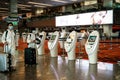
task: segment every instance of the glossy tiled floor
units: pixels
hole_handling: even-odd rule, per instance
[[[37,63],[39,64],[32,66],[24,66],[24,61],[23,56],[19,57],[19,60],[17,66],[17,70],[14,72],[3,74],[5,73],[0,73],[0,80],[120,80],[120,66],[118,64],[114,64],[98,62],[98,64],[94,65],[89,65],[89,64],[88,60],[78,59],[77,59],[74,61],[69,61],[68,62],[67,57],[63,57],[59,56],[56,58],[52,58],[48,56],[50,55],[45,55],[41,56],[38,56],[37,59]],[[19,56],[23,54],[22,52]]]

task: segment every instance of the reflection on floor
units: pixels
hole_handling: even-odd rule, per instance
[[[67,57],[63,57],[59,56],[56,58],[51,58],[49,55],[37,56],[37,65],[29,66],[24,66],[23,52],[22,52],[18,55],[20,56],[18,60],[19,60],[17,66],[17,70],[15,72],[7,73],[0,73],[0,80],[120,80],[120,66],[118,64],[114,64],[108,63],[98,62],[98,64],[92,65],[89,64],[88,60],[78,59],[77,59],[74,61],[68,61]]]
[[[120,64],[116,64],[117,61],[120,60],[120,53],[119,55],[120,49],[119,49],[120,44],[117,43],[113,44],[109,42],[105,43],[100,43],[99,53],[98,56],[98,60],[99,60],[98,64],[94,65],[89,65],[89,64],[88,60],[83,60],[86,59],[87,59],[87,55],[85,52],[84,47],[83,50],[82,58],[84,59],[77,59],[74,61],[68,61],[67,56],[65,57],[58,56],[58,58],[51,58],[49,55],[49,53],[48,46],[46,46],[45,45],[45,50],[46,54],[43,56],[38,56],[37,59],[37,63],[39,64],[33,66],[29,66],[25,67],[24,64],[24,51],[23,51],[27,46],[27,44],[22,42],[23,41],[18,41],[20,42],[19,44],[20,46],[18,47],[19,53],[19,55],[17,69],[15,72],[9,73],[0,73],[0,80],[120,80]],[[77,43],[76,50],[77,57],[80,56],[79,53],[79,43]],[[62,52],[62,48],[61,50],[59,45],[59,55],[63,54]],[[3,48],[4,47],[0,47],[0,52]],[[46,45],[48,41],[46,39],[45,44]],[[113,62],[111,63],[103,63],[105,62]],[[115,61],[115,64],[111,64],[114,63]],[[104,62],[99,62],[102,61]],[[2,44],[1,46],[3,46]]]

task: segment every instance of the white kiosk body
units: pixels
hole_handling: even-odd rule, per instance
[[[61,39],[66,37],[66,31],[64,30],[60,33],[60,37],[59,38]],[[60,45],[60,48],[64,49],[64,39],[59,41]]]
[[[55,31],[54,34],[53,32],[48,42],[48,49],[49,47],[51,57],[57,57],[58,55],[58,44],[59,36],[59,32]]]
[[[46,32],[42,31],[44,32],[39,33],[39,36],[36,37],[36,41],[37,39],[36,43],[38,40],[38,44],[37,42],[36,44],[38,55],[43,55],[45,53],[44,49],[44,45],[46,37]]]
[[[0,33],[0,42],[2,42],[2,37],[3,33],[1,31]]]
[[[85,46],[86,53],[88,54],[89,63],[92,64],[97,64],[97,56],[99,45],[99,32],[98,31],[94,31],[90,33],[86,43]]]
[[[77,32],[76,31],[72,31],[69,35],[67,39],[66,40],[65,45],[64,43],[65,49],[66,51],[68,56],[68,60],[75,60],[76,57],[75,52],[76,45],[77,39]]]
[[[27,34],[24,32],[23,31],[22,36],[23,42],[26,42],[27,38]]]
[[[47,39],[51,39],[50,38],[53,33],[54,32],[49,32],[47,36]]]
[[[20,35],[17,31],[16,36],[16,46],[19,46],[19,43]]]

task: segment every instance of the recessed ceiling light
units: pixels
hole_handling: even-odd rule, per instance
[[[32,6],[30,5],[28,5],[18,4],[18,6],[30,7]]]
[[[36,7],[42,7],[42,8],[47,6],[37,5],[33,5]]]
[[[10,3],[5,2],[6,5]]]
[[[59,0],[50,0],[53,1],[63,3],[69,3],[67,1]]]
[[[4,13],[5,12],[9,12],[7,11],[0,11],[0,12]]]
[[[32,4],[40,5],[49,6],[53,6],[50,4],[40,3],[28,1],[30,2],[27,3]]]
[[[70,0],[74,2],[78,0]]]
[[[8,10],[8,8],[0,8],[0,9],[4,10]]]
[[[86,2],[83,4],[88,5],[96,4],[98,2],[96,1],[85,1]]]

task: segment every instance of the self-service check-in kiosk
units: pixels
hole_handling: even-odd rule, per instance
[[[72,31],[69,35],[67,39],[66,40],[65,45],[64,43],[65,49],[66,51],[68,56],[68,60],[75,60],[76,56],[75,55],[75,51],[77,39],[77,32],[76,31]]]
[[[3,42],[1,41],[3,33],[1,31],[0,34],[0,42]]]
[[[19,43],[18,43],[20,36],[20,35],[17,31],[16,36],[16,46],[19,46]]]
[[[46,32],[42,31],[44,32],[39,33],[39,34],[36,38],[36,44],[38,55],[43,55],[45,53],[44,50],[44,45],[46,37]]]
[[[24,31],[22,34],[23,42],[26,42],[27,38],[27,35]]]
[[[62,56],[64,57],[65,56],[64,51],[65,53],[64,41],[65,43],[67,36],[66,38],[67,34],[67,33],[64,29],[60,34],[59,41],[60,47],[62,50],[62,54],[63,52]]]
[[[57,57],[58,55],[58,42],[59,36],[59,32],[55,31],[57,32],[52,33],[52,34],[48,42],[48,49],[49,47],[51,57]]]
[[[91,64],[96,64],[97,62],[97,56],[99,45],[99,32],[98,31],[94,31],[90,33],[87,41],[85,45],[85,49],[88,55],[90,65]]]
[[[59,36],[60,41],[59,39],[60,47],[60,48],[64,49],[64,43],[66,36],[67,32],[64,30],[63,29],[61,33],[60,34],[60,38]]]

